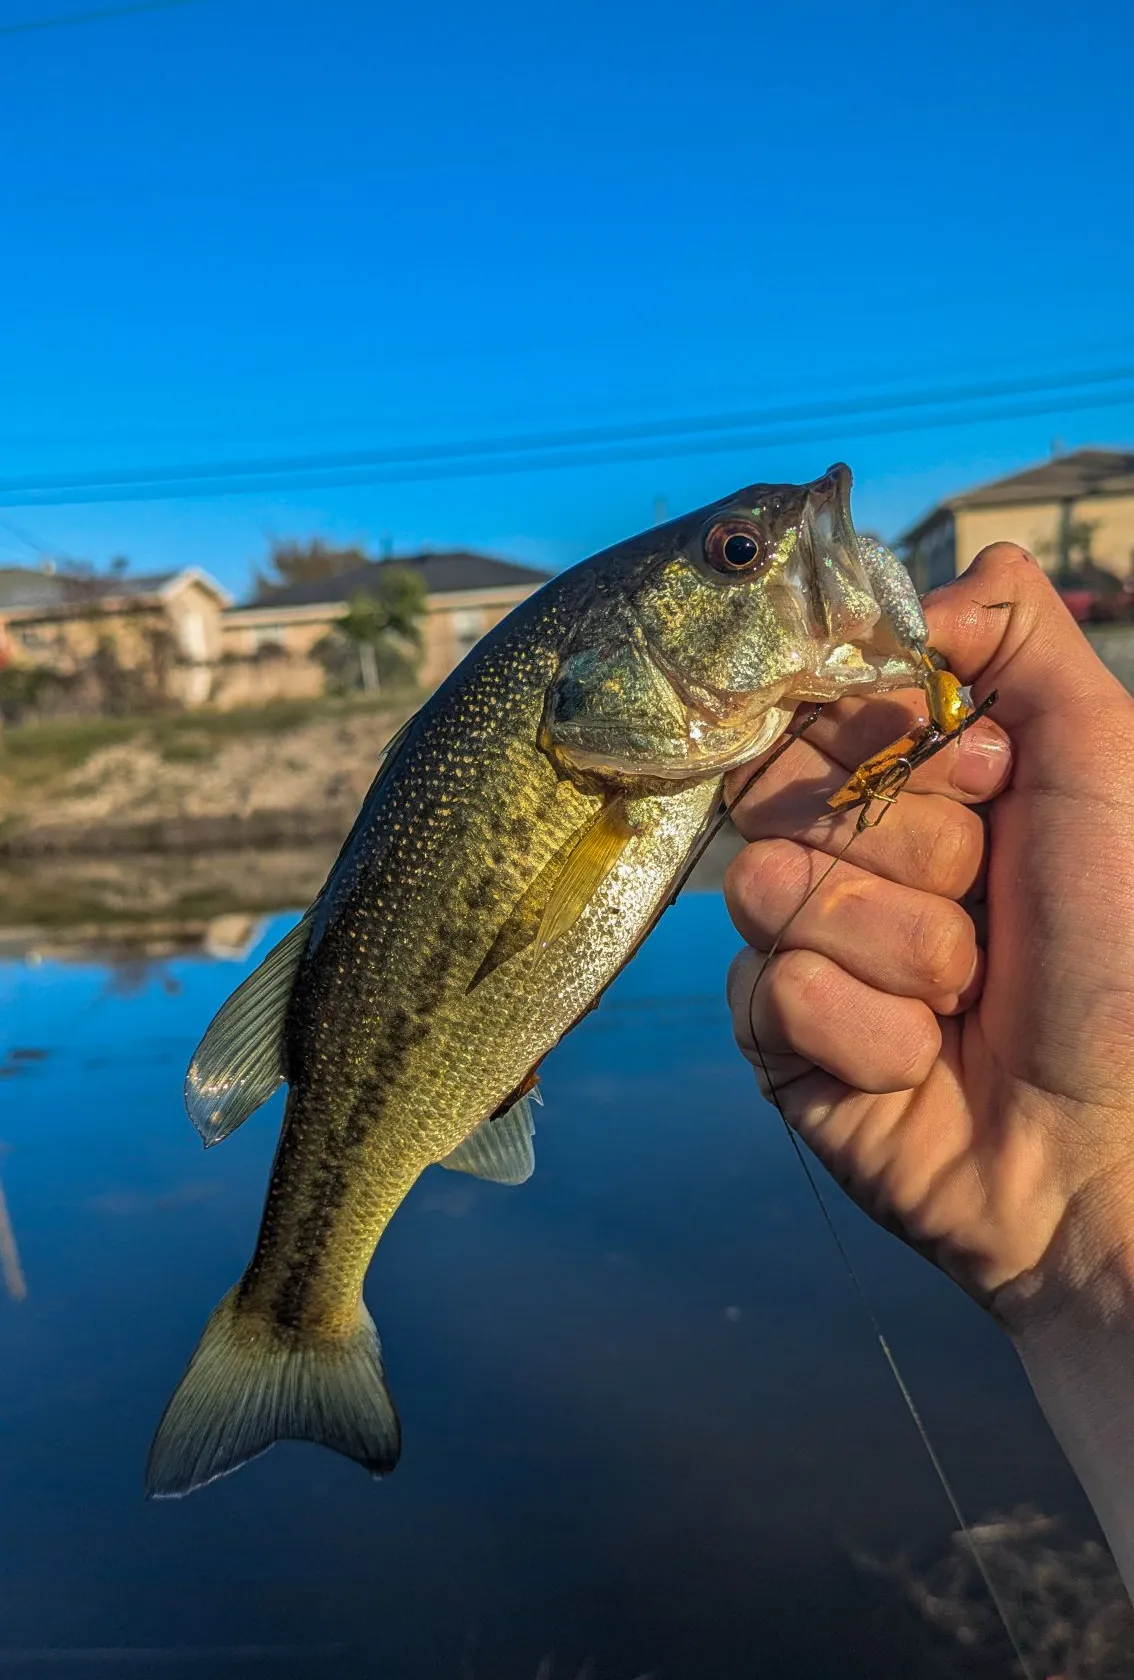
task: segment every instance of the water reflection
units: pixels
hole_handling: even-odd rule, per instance
[[[899,1583],[854,1561],[946,1546],[953,1522],[871,1340],[786,1139],[733,1049],[721,992],[735,939],[716,891],[687,893],[600,1006],[545,1064],[535,1179],[516,1190],[428,1171],[383,1239],[367,1288],[407,1435],[402,1466],[380,1486],[325,1451],[290,1443],[184,1503],[145,1505],[139,1488],[150,1432],[212,1306],[244,1265],[253,1240],[280,1112],[280,1099],[206,1156],[180,1107],[183,1067],[209,1015],[290,921],[323,880],[322,858],[177,860],[148,874],[133,858],[119,876],[102,863],[66,888],[83,917],[68,923],[50,882],[5,884],[3,1178],[27,1299],[1,1299],[0,1670],[33,1676],[51,1661],[72,1674],[251,1675],[531,1680],[538,1673],[606,1680],[749,1680],[750,1676],[930,1677],[958,1673],[957,1645],[926,1623]],[[977,1514],[1033,1501],[1088,1537],[1095,1530],[1005,1342],[959,1293],[839,1201],[836,1214],[966,1507]],[[972,1648],[963,1673],[1004,1675],[1003,1662]]]
[[[1014,1512],[994,1515],[971,1526],[968,1535],[955,1531],[944,1548],[918,1566],[905,1555],[889,1562],[862,1558],[863,1567],[896,1581],[926,1621],[962,1648],[999,1656],[1002,1672],[1013,1672],[1013,1650],[972,1554],[974,1546],[996,1585],[1019,1646],[1033,1673],[1059,1680],[1118,1680],[1129,1674],[1134,1641],[1134,1613],[1109,1552],[1094,1540],[1068,1540],[1060,1520],[1026,1505]]]
[[[262,935],[265,915],[308,905],[321,887],[338,849],[332,843],[263,850],[247,848],[149,856],[0,858],[0,959],[103,961],[117,971],[134,963],[193,953],[224,960],[244,960]],[[689,883],[692,891],[718,888],[727,862],[741,843],[730,827],[700,861]]]

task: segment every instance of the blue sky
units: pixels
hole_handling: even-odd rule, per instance
[[[0,114],[4,255],[0,270],[0,477],[384,446],[693,415],[1134,363],[1131,64],[1134,11],[1124,0],[1080,4],[959,0],[947,7],[653,1],[380,5],[340,0],[205,0],[67,27],[4,34],[4,26],[82,11],[84,0],[0,0]],[[859,523],[893,533],[941,494],[1048,454],[1052,442],[1134,444],[1131,403],[864,438],[832,422],[828,437],[663,459],[425,483],[295,487],[247,496],[0,509],[0,564],[35,558],[11,524],[45,548],[100,560],[124,552],[140,570],[197,562],[240,591],[271,534],[480,547],[537,563],[563,564],[650,523],[659,498],[675,513],[755,478],[807,478],[841,456],[856,469]]]

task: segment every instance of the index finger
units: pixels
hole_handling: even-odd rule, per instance
[[[876,700],[847,699],[827,709],[807,732],[764,771],[757,765],[743,766],[725,779],[726,801],[737,802],[732,814],[737,825],[750,839],[767,830],[766,823],[773,812],[792,824],[834,821],[825,801],[844,784],[849,774],[867,759],[924,719],[924,698],[919,691],[901,692]],[[993,719],[985,718],[912,774],[905,789],[916,794],[944,794],[962,803],[984,803],[1006,786],[1011,770],[1011,746],[1007,735]],[[858,815],[857,807],[850,815],[852,826]]]

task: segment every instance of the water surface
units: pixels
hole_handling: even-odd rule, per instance
[[[140,1493],[147,1440],[209,1312],[249,1257],[282,1105],[279,1098],[206,1156],[180,1105],[184,1065],[209,1016],[295,915],[215,918],[193,933],[12,932],[1,963],[0,1168],[27,1298],[0,1298],[0,1547],[0,1670],[8,1674],[290,1676],[532,1680],[544,1658],[567,1680],[590,1658],[594,1680],[841,1676],[849,1680],[1009,1672],[1002,1659],[940,1646],[892,1584],[855,1560],[942,1549],[954,1523],[780,1124],[734,1049],[721,991],[736,939],[717,891],[687,893],[600,1006],[545,1063],[534,1180],[513,1190],[430,1169],[382,1242],[366,1288],[405,1428],[403,1464],[380,1484],[321,1449],[289,1443],[186,1501],[145,1504]],[[952,1286],[871,1226],[828,1186],[838,1221],[966,1508],[976,1516],[1030,1501],[1090,1533],[1090,1518],[1005,1341]],[[10,1253],[9,1296],[21,1293]]]

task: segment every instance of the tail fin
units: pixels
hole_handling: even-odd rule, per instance
[[[146,1490],[149,1497],[178,1497],[231,1472],[282,1439],[310,1439],[352,1458],[376,1476],[392,1470],[400,1454],[400,1425],[385,1382],[376,1328],[360,1300],[357,1326],[346,1339],[332,1341],[284,1339],[265,1331],[262,1319],[251,1320],[239,1309],[233,1289],[214,1310],[192,1359],[159,1424],[147,1463]]]

